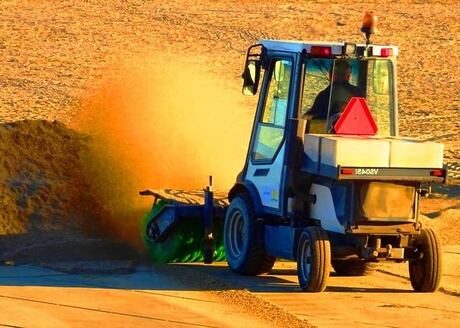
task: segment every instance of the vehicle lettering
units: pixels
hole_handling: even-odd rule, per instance
[[[355,169],[355,174],[358,175],[377,175],[379,171],[379,169]]]

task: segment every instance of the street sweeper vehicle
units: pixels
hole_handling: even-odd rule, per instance
[[[260,94],[245,163],[228,195],[229,206],[214,206],[211,186],[204,190],[205,205],[185,205],[156,198],[154,206],[143,222],[146,241],[152,256],[163,261],[190,261],[203,260],[207,263],[225,258],[232,272],[244,275],[256,275],[269,272],[277,258],[297,261],[298,282],[303,291],[318,292],[325,290],[332,266],[337,275],[359,276],[370,272],[377,263],[383,261],[408,262],[411,285],[417,292],[433,292],[440,286],[442,254],[440,239],[432,229],[423,227],[418,218],[420,197],[428,194],[432,183],[446,183],[447,172],[443,167],[443,145],[398,136],[398,111],[396,83],[396,67],[397,47],[372,44],[369,39],[373,26],[364,24],[362,29],[366,34],[366,44],[343,42],[299,42],[262,40],[248,49],[243,75],[243,93],[249,95]],[[141,194],[159,196],[149,191]]]

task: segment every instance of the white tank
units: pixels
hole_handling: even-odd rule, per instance
[[[443,145],[438,143],[430,142],[425,142],[414,139],[402,137],[394,137],[390,138],[382,137],[356,136],[345,136],[321,134],[305,134],[304,152],[311,162],[331,166],[373,167],[428,168],[442,168],[443,156]]]
[[[399,137],[387,138],[390,143],[390,155],[389,159],[390,167],[413,168],[442,168],[443,164],[443,151],[444,149],[443,144],[432,142],[426,142],[411,138]]]

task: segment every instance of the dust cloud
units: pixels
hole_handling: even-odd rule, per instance
[[[215,190],[229,190],[244,164],[252,123],[253,111],[243,106],[238,88],[216,78],[213,74],[204,72],[210,64],[180,62],[175,58],[156,56],[150,59],[139,59],[126,64],[118,78],[105,80],[93,95],[84,101],[76,125],[77,129],[91,136],[90,152],[86,154],[83,165],[94,193],[104,205],[106,213],[102,226],[118,237],[131,242],[138,243],[140,220],[144,212],[151,206],[152,200],[139,197],[137,192],[146,188],[157,189],[173,188],[185,190],[198,189],[207,185],[209,175],[213,175]]]

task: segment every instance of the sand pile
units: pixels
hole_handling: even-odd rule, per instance
[[[22,121],[0,125],[0,190],[2,198],[0,205],[0,235],[25,233],[35,231],[54,230],[67,228],[91,231],[97,231],[97,221],[88,219],[97,216],[98,206],[90,195],[86,192],[87,186],[81,170],[80,155],[86,144],[86,138],[78,133],[67,128],[59,122],[42,121]]]
[[[43,262],[81,259],[79,260],[126,258],[131,258],[136,255],[124,245],[101,238],[100,218],[103,210],[97,199],[91,192],[82,170],[82,153],[87,149],[88,137],[67,128],[59,122],[42,121],[22,121],[0,125],[0,260],[19,262]]]
[[[460,228],[460,199],[456,198],[457,199],[422,199],[420,208],[421,216],[421,221],[424,226],[432,228],[438,232],[443,244],[460,244],[460,236],[459,232]]]

